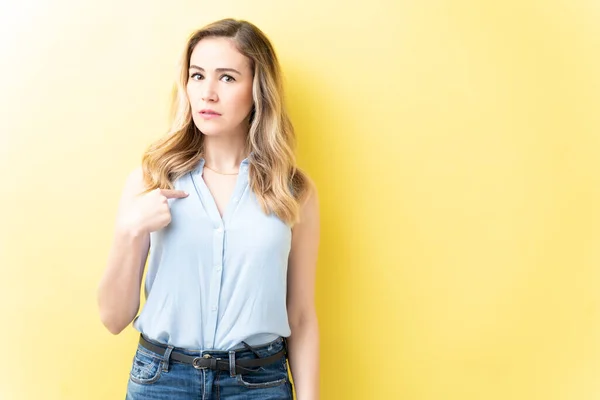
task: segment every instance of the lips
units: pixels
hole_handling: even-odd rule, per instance
[[[212,115],[217,116],[222,114],[216,112],[216,111],[208,109],[204,109],[199,112],[202,115]]]

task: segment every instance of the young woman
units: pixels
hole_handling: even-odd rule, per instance
[[[129,175],[120,202],[114,239],[107,265],[97,292],[101,321],[115,335],[131,323],[140,333],[127,388],[127,399],[292,399],[291,370],[298,400],[319,399],[319,334],[314,302],[315,273],[319,238],[318,200],[314,184],[296,165],[294,151],[295,135],[283,102],[282,79],[276,53],[264,33],[246,21],[224,19],[198,30],[189,38],[182,59],[172,125],[167,135],[152,145],[143,156],[142,165]],[[139,316],[141,281],[147,260],[148,266],[145,283],[146,302]]]

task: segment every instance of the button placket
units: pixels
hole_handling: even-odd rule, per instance
[[[219,225],[214,229],[213,238],[213,264],[215,267],[213,271],[210,287],[210,294],[209,303],[210,311],[207,320],[207,327],[206,348],[213,348],[215,344],[215,338],[218,315],[218,305],[221,292],[222,273],[223,255],[224,241],[226,232],[223,226]]]
[[[225,257],[225,238],[232,216],[240,201],[245,190],[247,190],[248,180],[247,172],[248,170],[248,162],[247,160],[242,163],[240,169],[242,173],[240,174],[232,195],[230,204],[228,204],[223,217],[220,216],[217,208],[211,193],[203,180],[200,180],[204,197],[213,201],[207,201],[207,211],[213,223],[213,242],[212,251],[213,257],[212,272],[209,287],[209,297],[207,323],[204,339],[204,344],[205,348],[214,348],[215,344],[219,310],[219,299],[220,299]],[[201,173],[204,163],[201,163],[200,173]]]

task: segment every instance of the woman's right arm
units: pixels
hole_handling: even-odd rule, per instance
[[[185,191],[168,189],[155,189],[144,194],[145,188],[142,169],[139,167],[128,176],[119,205],[114,237],[106,268],[98,288],[98,304],[100,312],[101,321],[111,333],[118,334],[133,321],[139,309],[141,282],[150,244],[150,233],[162,229],[172,221],[168,199],[181,199],[189,196]]]
[[[132,206],[139,194],[145,190],[142,170],[139,166],[127,178],[119,204],[113,242],[110,250],[106,267],[98,288],[97,297],[101,321],[108,330],[115,335],[119,333],[133,321],[139,309],[140,299],[141,282],[150,244],[150,234],[137,223],[133,215],[137,210]]]

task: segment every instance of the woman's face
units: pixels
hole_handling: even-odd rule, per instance
[[[252,90],[253,74],[248,58],[241,54],[229,38],[211,38],[201,39],[193,50],[190,59],[187,87],[187,93],[195,125],[203,133],[208,136],[219,135],[231,136],[248,134],[248,117],[253,105]]]

